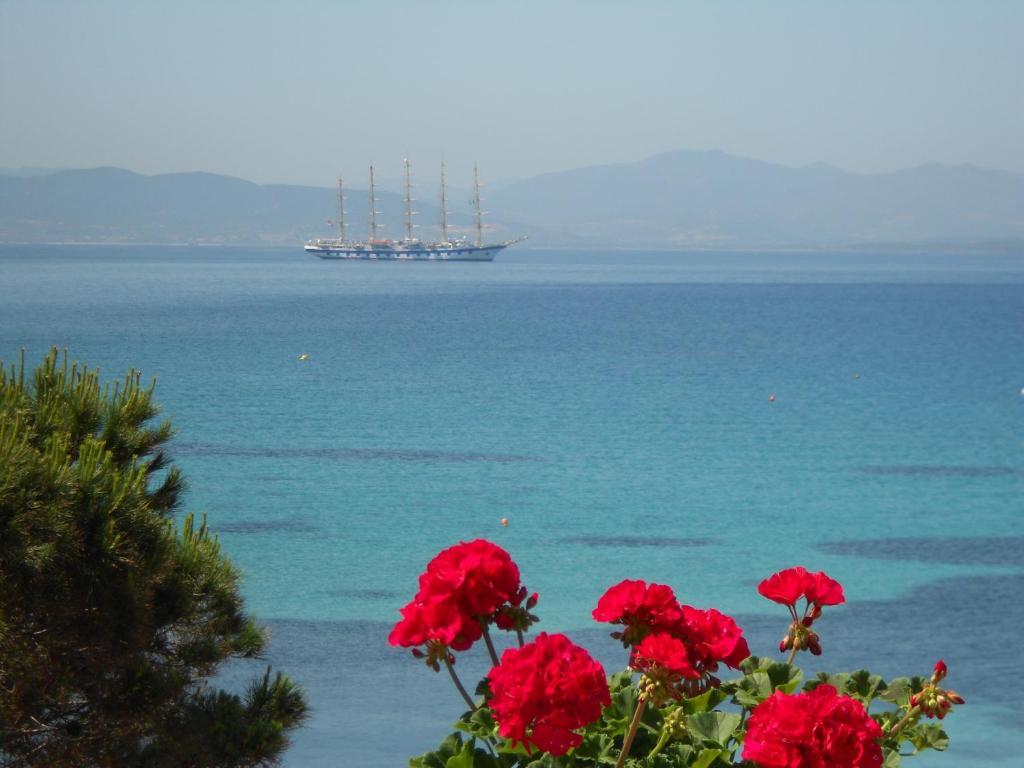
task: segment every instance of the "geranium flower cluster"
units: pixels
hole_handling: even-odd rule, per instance
[[[815,620],[821,616],[823,606],[832,606],[844,603],[845,598],[841,584],[823,572],[811,573],[800,565],[776,573],[762,581],[758,587],[758,592],[768,599],[787,606],[793,620],[786,635],[779,644],[780,651],[791,650],[793,655],[800,650],[808,650],[814,655],[821,655],[820,636],[810,629]],[[802,597],[806,601],[802,617],[798,612],[796,605]]]
[[[940,688],[938,684],[946,677],[948,670],[944,661],[939,660],[936,664],[929,684],[918,693],[911,696],[909,700],[910,707],[918,709],[921,714],[929,718],[944,719],[954,705],[961,705],[965,703],[964,699],[953,690]]]
[[[713,675],[721,662],[734,669],[751,654],[740,628],[732,618],[714,609],[702,610],[680,604],[671,588],[660,584],[648,584],[641,580],[626,580],[606,590],[592,613],[594,620],[623,625],[624,629],[611,634],[631,649],[631,666],[663,684],[677,683],[675,695],[692,694],[709,685],[718,685],[718,680]],[[687,685],[685,680],[698,681]]]
[[[582,738],[576,731],[599,718],[604,707],[610,705],[610,694],[604,670],[583,648],[575,645],[564,635],[540,633],[536,640],[521,647],[506,650],[501,657],[501,663],[489,672],[488,681],[492,696],[489,703],[503,737],[522,744],[529,750],[536,748],[559,757],[582,742]]]
[[[859,685],[867,674],[826,676],[805,685],[805,693],[794,693],[802,673],[790,665],[800,649],[821,654],[820,637],[811,629],[825,607],[844,603],[843,586],[823,572],[811,573],[801,566],[785,569],[760,582],[758,592],[765,597],[788,607],[792,622],[779,650],[791,652],[786,664],[751,657],[747,642],[735,621],[719,611],[680,604],[670,586],[627,579],[606,590],[592,612],[593,619],[618,625],[613,634],[629,651],[630,670],[608,680],[601,665],[564,635],[543,633],[527,644],[522,633],[537,619],[530,612],[538,600],[520,584],[520,571],[507,552],[491,542],[476,540],[445,549],[427,564],[414,599],[401,609],[401,617],[388,638],[393,645],[408,647],[437,671],[443,663],[468,709],[457,725],[459,731],[418,761],[418,765],[485,764],[503,768],[522,768],[527,765],[628,765],[631,757],[646,764],[673,765],[707,764],[704,733],[715,728],[714,765],[748,765],[763,768],[882,768],[908,742],[918,749],[941,744],[945,734],[919,722],[922,717],[943,719],[964,698],[940,685],[948,673],[944,662],[938,661],[929,682],[891,712],[870,716],[867,709],[873,698],[899,699],[912,680],[889,686],[874,676],[869,694]],[[453,651],[466,651],[482,637],[494,664],[473,698],[455,671]],[[489,632],[490,625],[515,632],[519,647],[506,649],[499,659]],[[721,683],[714,675],[722,664],[744,672],[742,679]],[[746,719],[714,709],[729,698],[751,716]],[[532,756],[537,750],[548,754],[539,761]]]
[[[402,618],[389,635],[391,645],[414,648],[414,655],[426,656],[428,664],[437,670],[440,662],[452,659],[449,650],[467,651],[485,632],[489,624],[494,623],[502,629],[523,629],[535,618],[527,612],[537,601],[536,593],[527,599],[527,591],[521,586],[519,569],[504,549],[482,538],[445,549],[430,561],[419,579],[419,589],[413,600],[400,610]],[[426,646],[426,652],[419,650],[419,646]]]
[[[882,752],[878,741],[882,736],[882,729],[868,714],[861,704],[848,696],[840,696],[831,685],[821,685],[808,693],[791,695],[778,691],[754,708],[748,726],[742,757],[764,768],[879,768],[882,764]]]

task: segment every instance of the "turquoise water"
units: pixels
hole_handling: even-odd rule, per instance
[[[289,765],[403,765],[405,756],[430,746],[460,709],[442,680],[383,646],[388,623],[411,594],[423,565],[440,547],[480,535],[506,546],[541,599],[542,628],[572,631],[616,666],[622,662],[594,630],[588,613],[605,587],[627,576],[670,583],[687,603],[718,608],[742,617],[758,652],[770,653],[785,618],[754,592],[758,579],[793,563],[824,569],[842,581],[851,602],[821,624],[827,662],[853,667],[879,658],[879,671],[925,673],[941,654],[968,703],[950,722],[951,755],[917,765],[999,765],[984,749],[998,727],[1010,726],[1015,751],[1024,753],[1024,725],[999,674],[1016,668],[1024,581],[1024,258],[998,255],[569,253],[513,250],[491,264],[322,263],[293,248],[0,247],[0,358],[12,359],[23,345],[33,361],[56,343],[115,377],[132,365],[159,377],[158,396],[180,430],[174,453],[190,480],[189,509],[206,510],[228,553],[244,569],[247,603],[274,631],[270,660],[308,685],[316,713],[290,753]],[[387,709],[423,700],[430,708],[408,713],[408,732],[374,750],[374,724],[386,720]]]

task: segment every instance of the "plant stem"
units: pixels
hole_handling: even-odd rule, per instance
[[[522,630],[517,628],[516,633],[518,641],[518,644],[520,648],[524,646],[524,636]]]
[[[489,633],[489,629],[486,624],[484,624],[483,635],[484,641],[493,664],[493,666],[498,666],[500,662],[498,658],[491,638]]]
[[[646,698],[640,698],[637,704],[635,712],[624,740],[622,749],[614,768],[621,768],[627,758],[640,723],[646,703]]]
[[[907,713],[893,728],[888,734],[889,737],[893,737],[899,734],[900,731],[915,717],[920,713],[920,707],[914,707],[909,709]]]
[[[663,727],[662,732],[657,743],[648,755],[646,759],[650,759],[656,756],[662,749],[671,737],[671,733],[669,729]]]
[[[475,711],[477,708],[455,672],[454,668],[448,658],[444,658],[445,665],[456,688],[466,703],[469,707],[471,711]]]
[[[786,663],[791,666],[797,654],[799,649],[794,646],[791,651],[787,659]]]

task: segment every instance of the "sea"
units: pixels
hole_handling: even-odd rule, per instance
[[[792,564],[825,571],[844,584],[848,604],[828,609],[817,624],[825,654],[808,668],[927,675],[940,657],[949,664],[948,684],[968,700],[944,722],[952,742],[947,753],[920,756],[907,765],[988,768],[1024,765],[1024,720],[1021,696],[1024,571],[1024,257],[1018,254],[560,251],[509,248],[493,263],[323,262],[294,247],[0,246],[0,359],[36,362],[54,345],[116,380],[132,367],[157,380],[157,398],[178,430],[171,452],[189,480],[185,509],[203,513],[241,572],[247,607],[271,632],[266,659],[230,664],[215,683],[237,687],[272,665],[304,686],[313,711],[284,758],[285,766],[396,768],[440,742],[463,708],[449,682],[385,640],[427,561],[443,547],[483,536],[507,549],[520,567],[524,584],[539,595],[537,630],[567,632],[613,671],[625,667],[625,654],[589,614],[605,588],[627,577],[670,584],[683,602],[735,615],[757,654],[777,657],[788,614],[756,593],[758,580]],[[470,685],[488,669],[482,648],[473,648],[455,664]]]

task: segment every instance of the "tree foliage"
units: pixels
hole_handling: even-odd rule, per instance
[[[188,514],[178,526],[174,521],[185,482],[165,450],[174,430],[168,421],[154,422],[159,410],[137,370],[112,385],[102,385],[97,370],[77,366],[54,349],[32,373],[23,364],[0,368],[0,766],[255,766],[272,764],[288,744],[287,735],[306,715],[305,697],[287,677],[267,671],[241,697],[210,686],[205,680],[229,657],[258,657],[265,644],[265,633],[244,613],[238,574],[202,521]]]

